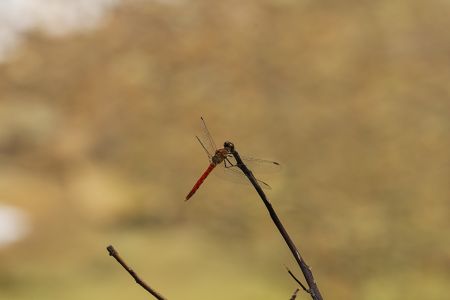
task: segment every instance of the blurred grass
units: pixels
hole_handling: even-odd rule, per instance
[[[440,1],[350,2],[338,5],[332,2],[260,1],[214,3],[202,0],[187,2],[126,2],[107,17],[100,28],[61,38],[50,38],[38,32],[30,33],[27,41],[0,69],[0,200],[22,208],[32,217],[32,235],[19,243],[0,249],[0,299],[102,298],[115,299],[149,299],[107,255],[105,247],[111,242],[143,278],[170,299],[288,299],[295,287],[282,265],[297,269],[251,188],[210,178],[188,205],[182,200],[208,162],[195,140],[200,115],[204,115],[216,140],[232,139],[240,152],[281,161],[284,171],[267,179],[274,188],[268,195],[312,268],[325,299],[445,299],[450,281],[449,208],[449,177],[450,49],[448,3]]]

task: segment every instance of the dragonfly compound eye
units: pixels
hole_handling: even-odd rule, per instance
[[[224,143],[224,147],[227,148],[231,149],[229,150],[234,149],[234,144],[231,142],[227,141]]]

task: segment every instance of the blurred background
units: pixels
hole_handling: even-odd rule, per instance
[[[170,299],[288,299],[296,286],[285,270],[284,264],[303,278],[251,185],[240,185],[212,176],[187,204],[183,200],[209,162],[194,136],[200,132],[200,116],[204,116],[217,143],[232,139],[240,153],[280,161],[284,166],[278,174],[256,174],[274,187],[267,194],[314,273],[324,299],[446,299],[450,284],[450,160],[450,25],[448,1],[349,1],[338,4],[332,1],[251,0],[247,1],[169,0],[138,1],[100,0],[14,0],[0,1],[0,299],[151,299],[107,253],[105,247],[111,243],[145,280]],[[297,299],[310,299],[306,293],[300,293]]]

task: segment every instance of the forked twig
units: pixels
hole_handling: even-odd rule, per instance
[[[303,284],[300,280],[296,278],[296,276],[289,270],[290,269],[286,267],[287,270],[290,275],[302,288],[305,292],[309,293],[309,291]]]
[[[110,256],[114,257],[121,266],[133,277],[137,284],[138,284],[142,287],[157,299],[160,300],[168,300],[165,298],[153,289],[141,279],[140,278],[125,262],[119,255],[112,245],[111,245],[107,247]]]
[[[270,202],[263,191],[258,182],[251,171],[247,167],[243,162],[239,154],[235,149],[233,144],[229,142],[226,142],[225,145],[231,145],[228,150],[234,157],[236,159],[237,165],[243,172],[250,181],[256,190],[266,207],[272,220],[281,234],[295,259],[297,262],[304,276],[309,287],[309,289],[302,288],[311,295],[312,299],[317,300],[321,300],[323,299],[316,283],[314,279],[313,274],[310,268],[306,263],[300,254],[296,246],[290,237],[276,213]]]

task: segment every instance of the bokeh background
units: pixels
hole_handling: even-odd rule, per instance
[[[111,0],[79,1],[23,0],[0,3],[0,299],[151,299],[107,254],[105,247],[112,243],[141,276],[169,299],[288,299],[296,287],[283,265],[301,275],[253,189],[212,176],[188,204],[182,200],[209,162],[194,137],[200,131],[200,116],[204,116],[218,144],[230,138],[241,153],[280,161],[284,167],[276,174],[256,174],[273,185],[268,195],[313,271],[325,299],[448,299],[450,280],[450,160],[450,1],[308,1],[275,0],[223,1],[191,0],[115,1]],[[303,292],[297,299],[310,299]]]

